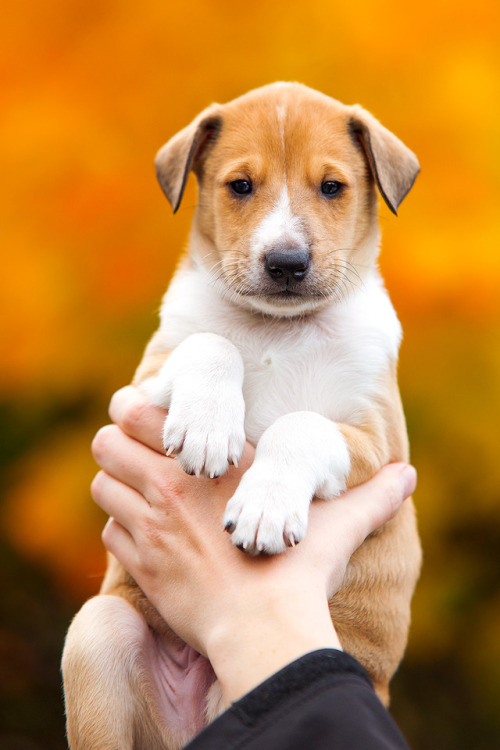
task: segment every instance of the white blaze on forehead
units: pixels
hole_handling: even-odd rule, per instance
[[[287,186],[286,156],[285,145],[285,121],[286,111],[284,105],[278,105],[276,108],[280,132],[281,144],[282,149],[283,169],[284,185]]]
[[[306,247],[307,241],[302,221],[299,217],[293,214],[286,184],[282,189],[280,196],[270,211],[255,229],[251,238],[251,245],[252,253],[257,257],[275,247],[290,244]]]
[[[285,119],[286,111],[284,106],[280,105],[276,107],[279,126],[280,130],[280,134],[283,150],[283,154],[284,156],[285,142],[284,138],[285,136]]]
[[[250,243],[252,256],[258,261],[269,251],[280,246],[292,245],[306,249],[308,244],[303,222],[299,216],[293,214],[287,183],[285,143],[285,130],[286,108],[284,104],[276,105],[276,114],[278,122],[282,151],[282,187],[279,197],[270,210],[253,232]]]

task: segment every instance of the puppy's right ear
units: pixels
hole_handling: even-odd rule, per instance
[[[206,156],[208,150],[219,134],[222,127],[222,106],[214,103],[197,116],[193,122],[170,139],[158,152],[155,159],[156,174],[161,187],[172,207],[174,214],[178,209],[182,198],[189,173],[192,169],[199,176],[203,160],[202,157]]]

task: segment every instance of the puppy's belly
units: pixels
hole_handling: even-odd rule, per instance
[[[172,643],[171,639],[160,636],[150,630],[151,635],[144,644],[144,659],[149,668],[150,679],[151,701],[156,707],[160,721],[173,737],[178,737],[183,744],[206,725],[205,709],[207,692],[215,680],[215,674],[208,660],[185,643]]]

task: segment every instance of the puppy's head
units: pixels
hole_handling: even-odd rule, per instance
[[[277,317],[304,314],[345,296],[374,265],[378,251],[377,190],[394,213],[412,186],[420,168],[416,157],[406,146],[360,106],[347,106],[302,85],[278,83],[257,89],[225,105],[213,104],[159,150],[155,163],[160,184],[175,212],[179,207],[189,172],[193,170],[199,182],[199,199],[193,225],[192,251],[197,262],[209,273],[222,292],[230,292],[234,302]]]

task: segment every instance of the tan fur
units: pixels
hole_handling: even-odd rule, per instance
[[[411,187],[419,164],[407,148],[361,107],[347,107],[321,94],[295,84],[293,91],[287,90],[287,179],[292,186],[305,174],[313,186],[325,179],[344,181],[349,187],[334,204],[318,201],[313,191],[291,191],[292,211],[300,201],[300,214],[306,217],[313,247],[319,248],[315,258],[319,284],[328,289],[337,283],[338,264],[355,262],[359,267],[373,263],[372,250],[377,234],[377,187],[393,212]],[[193,169],[198,179],[201,197],[194,216],[191,244],[208,269],[219,263],[222,276],[232,274],[231,284],[248,283],[248,236],[258,226],[281,190],[282,172],[275,155],[284,147],[276,110],[283,102],[283,89],[278,86],[258,90],[225,105],[211,105],[159,152],[156,163],[160,183],[175,211],[180,202],[188,172]],[[344,585],[330,603],[331,615],[344,647],[366,667],[384,704],[389,703],[388,684],[405,650],[410,614],[408,609],[420,566],[420,551],[413,505],[409,499],[397,516],[363,544],[349,564]],[[339,424],[351,454],[350,487],[365,481],[389,461],[408,460],[406,429],[397,385],[396,362],[387,370],[379,399],[355,424]],[[95,710],[90,687],[83,679],[78,687],[78,671],[89,672],[74,655],[77,650],[75,634],[65,649],[65,684],[73,686],[67,690],[67,703],[78,705],[79,720],[69,708],[71,748],[155,748],[153,741],[111,745],[82,737],[76,741],[75,721],[82,728],[92,723]],[[117,561],[112,558],[100,592],[129,601],[162,638],[178,640]],[[157,372],[168,355],[160,330],[150,341],[133,381],[137,385]],[[229,181],[249,178],[263,189],[250,206],[236,201],[226,188]],[[134,692],[146,675],[136,664],[139,681],[132,691],[144,713],[144,726],[149,725],[151,712],[148,695]],[[208,716],[212,720],[221,707],[216,685],[212,688]],[[333,259],[320,249],[325,236],[343,251]],[[159,733],[170,750],[180,747],[180,739]],[[189,259],[179,268],[182,274],[189,265]]]

